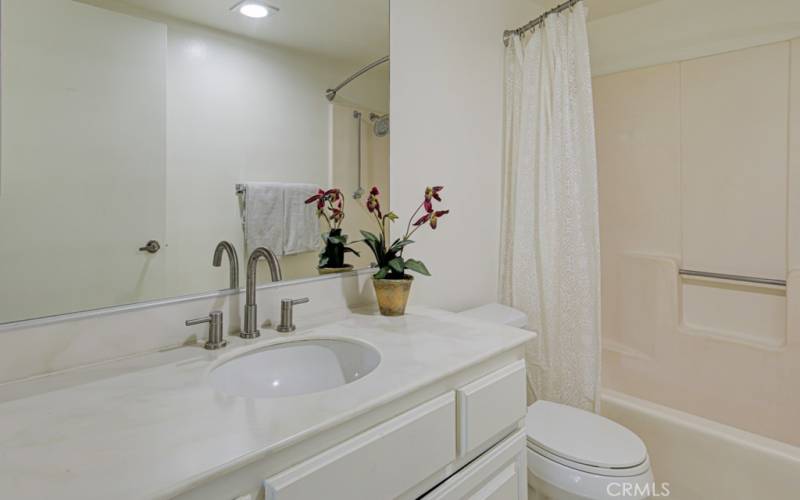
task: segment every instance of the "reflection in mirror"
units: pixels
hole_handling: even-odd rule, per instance
[[[367,224],[367,213],[356,193],[373,185],[389,192],[389,64],[378,64],[348,81],[352,75],[388,55],[388,1],[360,0],[274,0],[266,17],[249,18],[233,8],[234,0],[2,0],[2,121],[0,181],[0,323],[223,289],[234,286],[254,246],[268,246],[279,258],[284,280],[317,276],[325,223],[317,221],[316,206],[303,203],[320,188],[341,188],[346,212],[341,230],[353,240]],[[346,263],[358,268],[370,265],[366,253],[346,255]],[[214,252],[220,240],[229,242],[228,253],[236,272]],[[270,281],[270,273],[260,268],[259,282]],[[343,84],[330,101],[328,91]]]

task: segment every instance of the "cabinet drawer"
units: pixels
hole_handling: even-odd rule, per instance
[[[423,480],[455,459],[455,395],[451,392],[409,411],[279,474],[264,481],[266,500],[306,500],[311,499],[346,500],[394,498]]]
[[[422,500],[523,500],[527,498],[526,443],[525,430],[519,430],[469,464],[426,496]]]
[[[526,397],[526,374],[524,361],[520,360],[475,381],[456,391],[458,416],[458,456],[463,456],[484,445],[493,437],[500,437],[501,432],[512,430],[525,415],[527,410]]]

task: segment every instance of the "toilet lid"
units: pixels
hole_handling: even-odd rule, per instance
[[[572,407],[547,401],[539,400],[529,407],[526,419],[527,436],[531,443],[567,461],[606,469],[635,467],[643,463],[647,457],[646,447],[640,438],[628,429],[602,416]]]

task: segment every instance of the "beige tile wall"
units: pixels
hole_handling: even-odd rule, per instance
[[[673,256],[680,255],[680,171],[676,166],[680,164],[679,65],[670,64],[594,78],[594,86],[600,198],[601,230],[603,333],[605,343],[640,351],[650,352],[654,334],[649,331],[644,335],[637,326],[638,312],[647,305],[630,303],[631,299],[656,304],[658,300],[646,298],[648,293],[636,284],[649,274],[645,272],[626,272],[626,264],[634,262],[625,258],[626,251]],[[642,292],[624,298],[615,291],[637,288]]]
[[[594,78],[599,168],[603,291],[603,386],[795,445],[800,445],[800,394],[796,389],[800,376],[800,300],[797,296],[800,273],[800,179],[800,39]],[[788,279],[787,289],[679,279],[679,267]]]
[[[687,61],[680,64],[681,82],[681,118],[682,250],[683,264],[689,268],[728,273],[762,276],[784,279],[786,274],[786,198],[789,65],[789,41]]]

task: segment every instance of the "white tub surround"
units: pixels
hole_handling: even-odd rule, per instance
[[[190,346],[0,386],[0,497],[20,499],[49,498],[113,499],[154,498],[236,498],[250,493],[255,498],[301,498],[324,483],[325,477],[350,460],[357,466],[344,469],[365,483],[351,485],[342,477],[328,498],[337,498],[352,486],[384,496],[418,496],[481,455],[471,473],[460,472],[447,481],[442,498],[475,480],[497,488],[524,488],[524,433],[516,437],[525,417],[523,344],[533,337],[529,332],[480,322],[435,310],[419,309],[399,319],[350,312],[337,322],[308,329],[289,338],[273,335],[249,342],[233,337],[229,348],[213,352]],[[231,396],[215,391],[207,380],[209,372],[227,360],[277,342],[315,338],[333,339],[344,337],[367,343],[380,351],[381,362],[370,375],[346,385],[323,392],[279,399],[253,399]],[[474,398],[486,397],[474,388],[496,389],[503,408],[521,406],[521,412],[511,411],[506,419],[460,411]],[[385,471],[382,460],[424,464]],[[357,463],[365,452],[374,463],[368,475]],[[458,438],[464,435],[486,438],[480,443]],[[432,436],[423,443],[413,439],[407,437]],[[404,443],[390,447],[392,435]],[[422,453],[419,447],[432,446],[431,453]],[[381,480],[381,473],[401,479]],[[521,381],[508,391],[509,380]],[[462,428],[482,424],[482,429]]]
[[[645,441],[652,464],[657,487],[667,482],[671,499],[731,500],[747,500],[756,499],[787,500],[796,499],[800,486],[800,448],[703,418],[605,388],[601,393],[603,415],[631,429]]]

